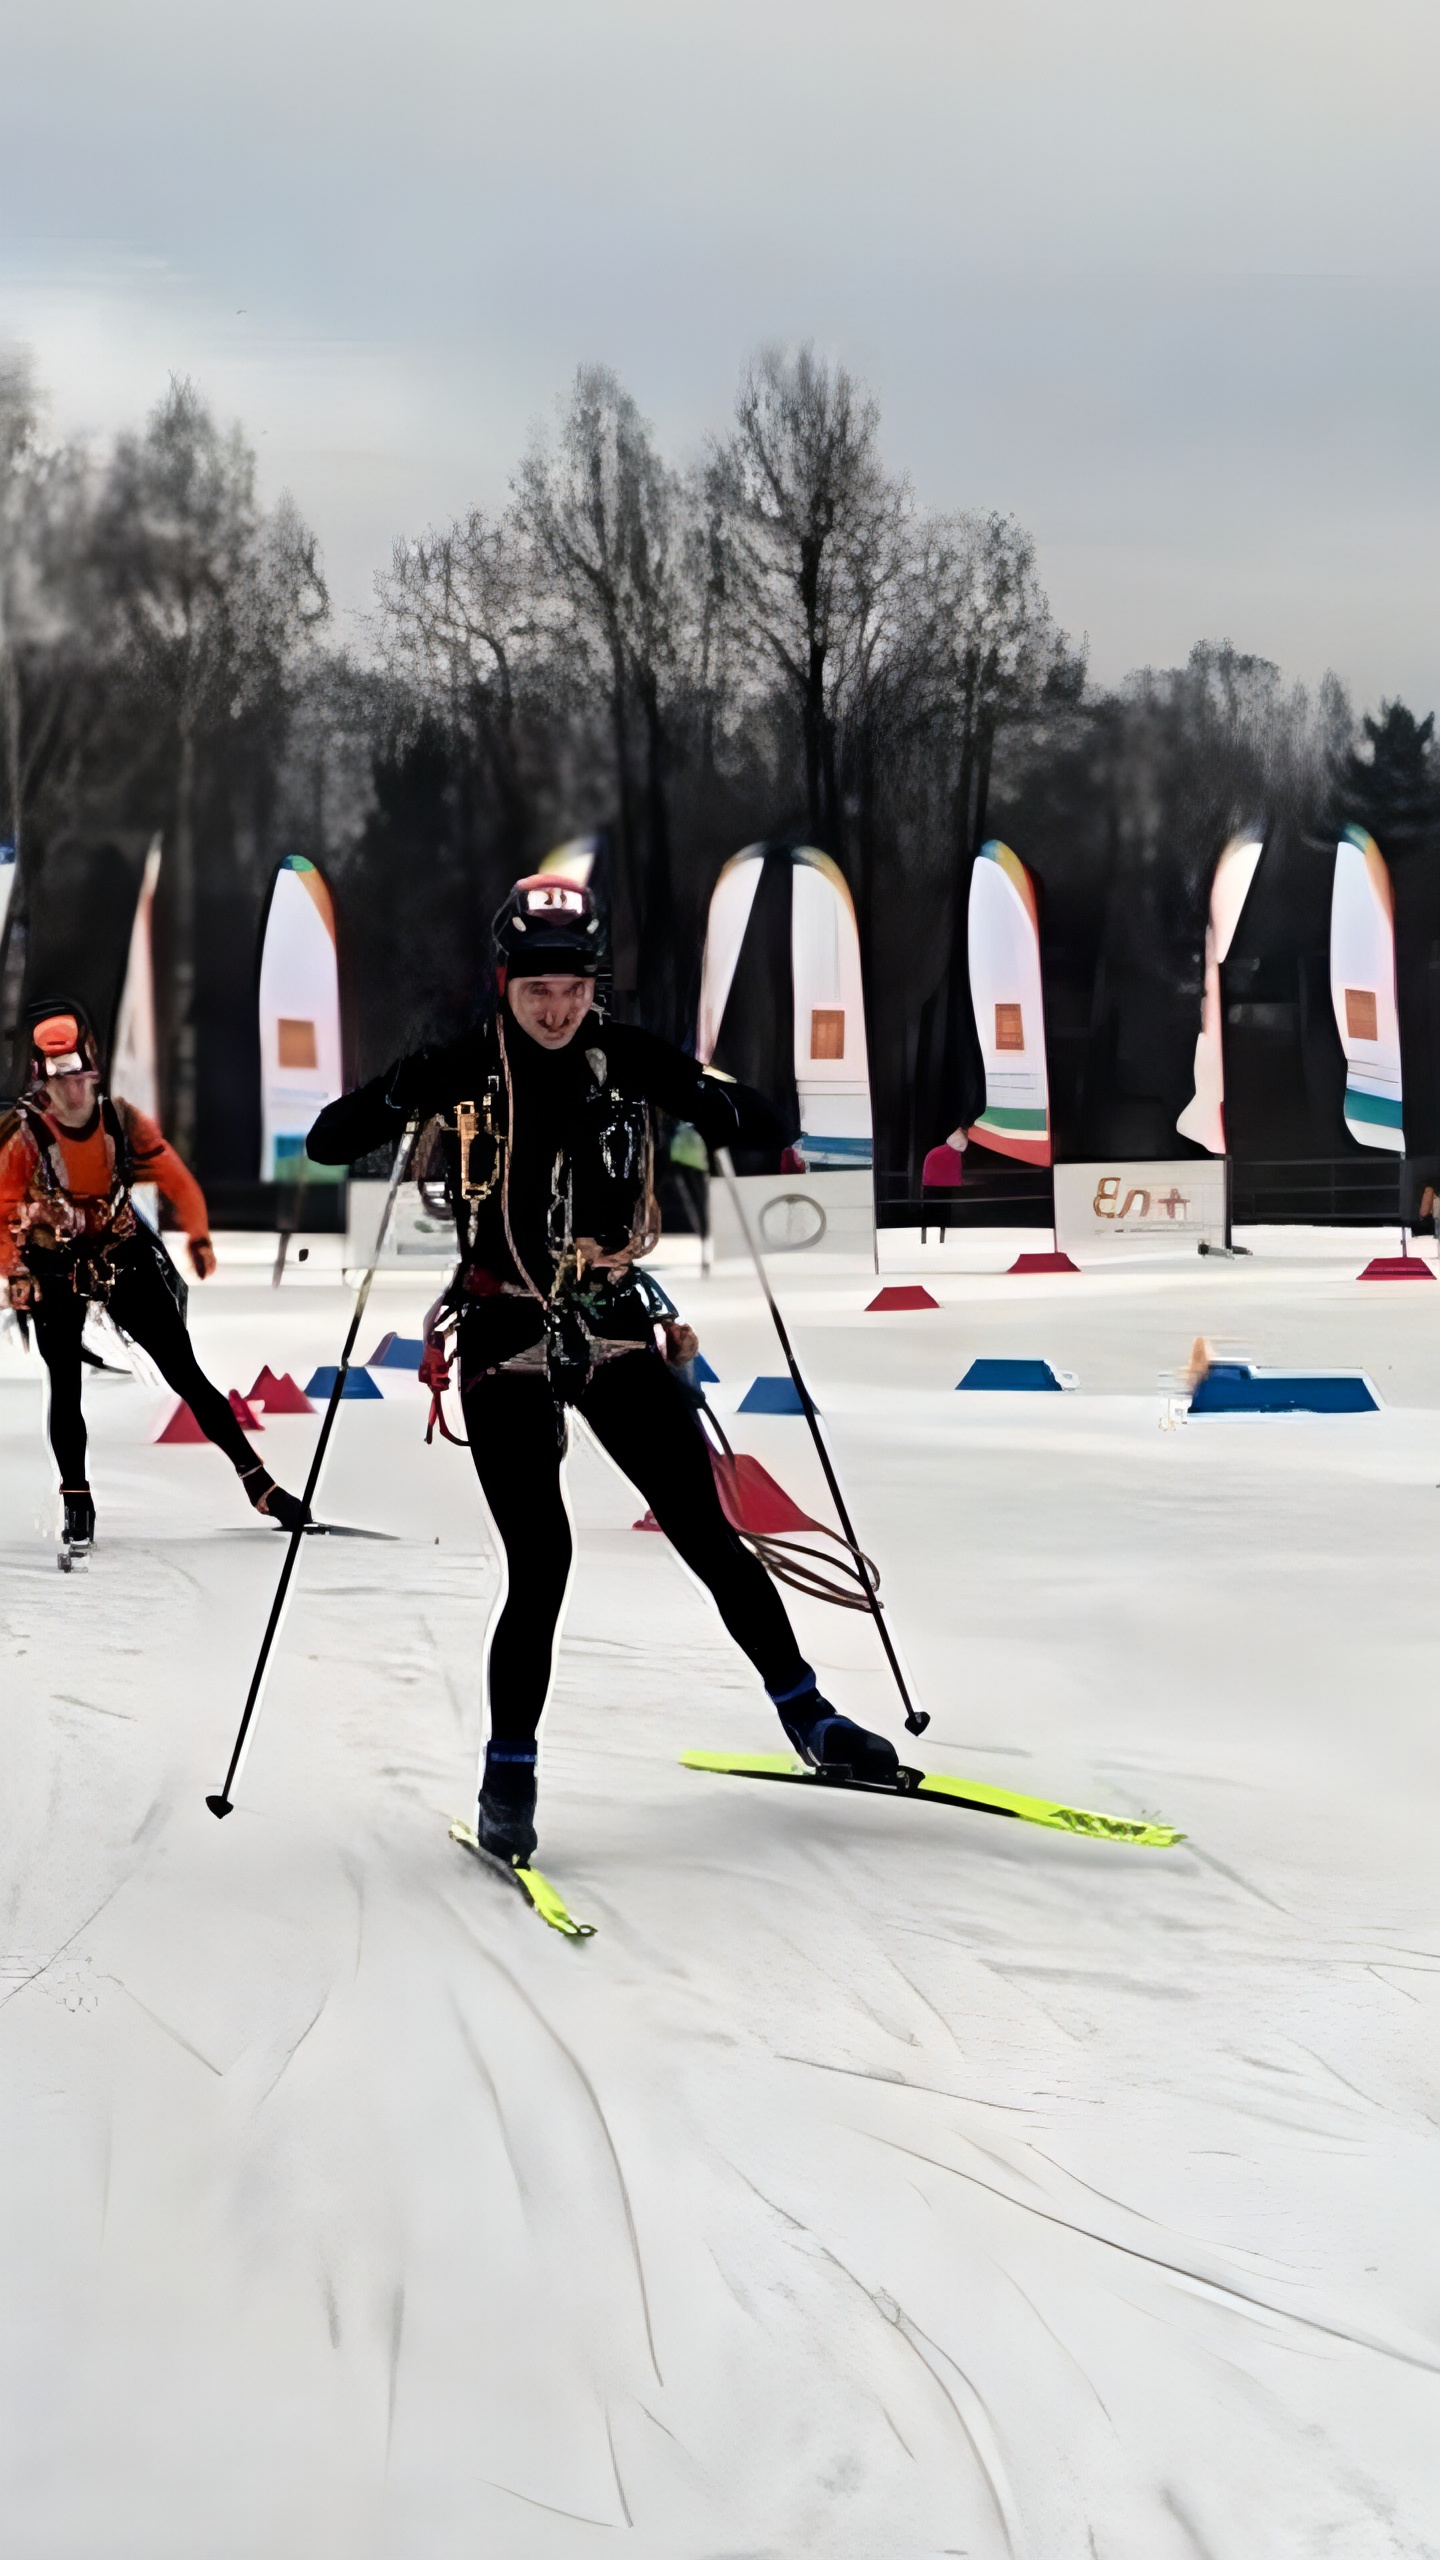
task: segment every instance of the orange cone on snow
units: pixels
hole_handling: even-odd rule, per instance
[[[755,1457],[742,1453],[727,1454],[711,1446],[708,1452],[722,1508],[729,1525],[742,1535],[772,1537],[807,1532],[830,1534],[800,1508]],[[637,1529],[659,1530],[653,1514],[649,1511],[632,1525]]]
[[[260,1372],[249,1393],[249,1404],[262,1408],[267,1415],[310,1414],[316,1409],[290,1373],[275,1374],[267,1364]]]
[[[206,1436],[187,1404],[178,1399],[165,1425],[155,1436],[156,1445],[192,1445],[205,1443]],[[243,1431],[258,1432],[264,1427],[246,1399],[235,1390],[230,1390],[229,1401],[232,1410]]]
[[[178,1398],[166,1425],[155,1435],[156,1445],[178,1445],[203,1443],[206,1437],[187,1404]]]

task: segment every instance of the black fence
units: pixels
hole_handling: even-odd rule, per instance
[[[1414,1223],[1418,1213],[1418,1168],[1399,1158],[1231,1161],[1231,1223],[1381,1226]],[[993,1227],[1050,1229],[1053,1222],[1053,1189],[1050,1171],[1019,1164],[976,1168],[957,1189],[914,1191],[909,1173],[875,1171],[876,1221],[881,1228],[924,1228],[935,1233]],[[219,1230],[282,1230],[304,1234],[344,1233],[346,1225],[346,1186],[342,1183],[284,1184],[216,1179],[206,1187],[212,1225]],[[681,1182],[671,1173],[662,1185],[663,1227],[668,1234],[699,1233],[705,1221],[704,1179],[689,1175]]]
[[[1336,1159],[1231,1160],[1231,1224],[1283,1224],[1379,1226],[1414,1223],[1418,1215],[1419,1169],[1398,1157],[1357,1155]],[[1008,1168],[988,1166],[968,1175],[960,1188],[915,1191],[908,1173],[875,1172],[876,1214],[880,1228],[918,1227],[938,1232],[997,1226],[1050,1228],[1053,1220],[1053,1186],[1049,1171],[1017,1164]]]
[[[889,1174],[877,1169],[875,1180],[877,1226],[884,1228],[922,1227],[938,1232],[1001,1226],[1050,1230],[1053,1224],[1053,1188],[1049,1170],[1016,1163],[1012,1166],[989,1165],[968,1174],[956,1190],[933,1188],[917,1195],[908,1172]]]
[[[1401,1222],[1405,1161],[1396,1155],[1369,1159],[1355,1156],[1341,1159],[1231,1161],[1231,1224],[1397,1225]]]
[[[206,1183],[206,1198],[212,1226],[216,1231],[265,1231],[320,1235],[345,1233],[347,1220],[347,1185],[343,1182],[281,1183],[215,1178]]]

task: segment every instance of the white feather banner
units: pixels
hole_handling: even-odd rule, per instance
[[[1403,1103],[1396,979],[1393,895],[1386,863],[1373,839],[1360,828],[1349,827],[1337,846],[1332,896],[1330,953],[1332,1002],[1347,1068],[1343,1115],[1351,1135],[1364,1146],[1404,1155]]]
[[[790,872],[790,956],[794,1025],[794,1069],[801,1128],[798,1151],[807,1168],[868,1168],[873,1158],[873,1135],[861,959],[854,907],[844,875],[830,856],[803,846],[788,853]],[[767,856],[760,844],[731,857],[720,873],[709,906],[695,1049],[702,1065],[713,1059],[732,990],[755,960],[746,941]]]
[[[118,1015],[110,1076],[111,1090],[153,1118],[158,1117],[158,1083],[153,958],[153,908],[162,857],[158,836],[148,850],[133,920],[125,978]]]
[[[1042,1167],[1052,1162],[1038,911],[1034,888],[1024,865],[1008,846],[994,839],[983,846],[972,868],[968,914],[968,955],[972,1005],[986,1076],[986,1104],[968,1135],[1001,1154]]]
[[[1177,1119],[1177,1131],[1212,1154],[1225,1155],[1224,1078],[1220,970],[1231,947],[1264,845],[1251,833],[1234,836],[1221,853],[1212,879],[1205,945],[1205,971],[1201,1029],[1197,1037],[1194,1062],[1195,1094]]]
[[[861,961],[856,917],[849,888],[836,862],[821,852],[804,847],[793,855],[791,936],[795,1039],[795,1072],[801,1119],[800,1151],[807,1169],[830,1167],[866,1168],[873,1162],[873,1130]]]
[[[303,1170],[312,1179],[327,1179],[326,1168],[310,1168],[304,1154],[305,1134],[322,1107],[341,1093],[343,1080],[337,949],[333,904],[328,887],[316,867],[302,856],[289,856],[276,873],[265,925],[259,987],[262,1105],[261,1180],[282,1180]]]

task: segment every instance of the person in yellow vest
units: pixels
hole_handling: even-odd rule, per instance
[[[61,1001],[33,1009],[30,1074],[26,1092],[0,1119],[0,1270],[12,1310],[32,1329],[49,1374],[49,1435],[60,1473],[64,1513],[61,1562],[67,1566],[88,1553],[96,1529],[81,1398],[83,1328],[88,1307],[103,1305],[120,1330],[147,1353],[207,1435],[232,1461],[252,1505],[287,1530],[306,1525],[308,1513],[257,1461],[228,1400],[198,1364],[185,1321],[186,1286],[162,1244],[133,1206],[134,1183],[155,1183],[186,1231],[191,1268],[202,1281],[216,1268],[204,1197],[196,1180],[148,1114],[103,1092],[94,1038],[79,1006]]]

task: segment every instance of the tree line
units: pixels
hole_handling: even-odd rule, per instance
[[[1139,671],[1114,691],[1087,682],[1086,648],[1057,625],[1030,535],[1010,514],[926,509],[884,458],[877,402],[845,367],[804,349],[760,352],[743,372],[731,418],[685,466],[670,459],[613,371],[585,365],[516,467],[505,506],[398,539],[357,638],[337,636],[315,539],[291,500],[260,504],[253,452],[187,382],[173,382],[148,421],[100,454],[46,436],[43,405],[23,359],[0,370],[0,823],[19,853],[0,1033],[13,1038],[24,985],[75,929],[63,893],[101,846],[126,864],[156,830],[165,840],[160,931],[167,1106],[178,1142],[204,1164],[246,1144],[226,1100],[225,1027],[242,1021],[259,899],[284,851],[319,858],[337,887],[362,1067],[465,1019],[485,974],[489,918],[509,882],[560,839],[601,832],[608,841],[617,1006],[682,1041],[692,1027],[706,899],[721,861],[748,841],[805,840],[837,856],[854,893],[865,960],[881,1161],[901,1167],[979,1104],[964,944],[970,861],[988,834],[1004,833],[1040,875],[1060,1042],[1095,1062],[1097,986],[1160,989],[1184,1020],[1200,973],[1208,869],[1233,826],[1262,823],[1318,845],[1341,799],[1399,791],[1415,840],[1434,838],[1433,728],[1395,704],[1362,728],[1335,678],[1311,694],[1227,643],[1198,645],[1183,668]]]

